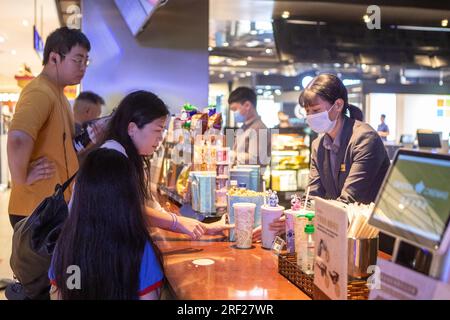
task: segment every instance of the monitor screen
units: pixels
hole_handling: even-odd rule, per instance
[[[418,143],[419,147],[424,148],[441,148],[441,137],[439,133],[419,133],[418,131],[417,135]]]
[[[371,224],[395,236],[401,237],[414,243],[433,250],[438,248],[449,221],[450,211],[450,156],[404,150],[400,150],[381,188],[377,198],[374,210],[370,219]]]
[[[154,10],[158,7],[161,0],[115,0],[116,5],[133,35],[136,36],[142,29],[147,22]]]

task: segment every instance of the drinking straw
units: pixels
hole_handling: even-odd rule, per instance
[[[310,187],[308,186],[306,193],[306,195],[304,205],[303,211],[305,212],[306,210],[307,202],[309,197]]]

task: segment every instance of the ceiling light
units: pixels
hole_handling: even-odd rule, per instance
[[[265,51],[266,54],[272,54],[273,50],[269,48],[268,47]]]
[[[290,12],[288,11],[284,11],[281,16],[282,16],[283,19],[288,19],[290,16]]]
[[[210,71],[209,73],[210,75],[214,75],[216,73],[214,71]]]
[[[266,70],[262,73],[267,76],[271,73],[267,70]]]
[[[450,28],[431,27],[414,26],[402,25],[393,26],[393,27],[400,30],[405,30],[422,31],[441,32],[450,32]]]
[[[448,25],[448,19],[445,19],[441,21],[441,26],[443,27],[447,27]]]
[[[263,90],[262,89],[258,89],[257,92],[257,94],[263,94]]]
[[[317,68],[319,66],[315,63],[313,63],[312,66],[313,68]]]
[[[254,59],[250,56],[248,57],[247,58],[248,61],[252,61]]]
[[[326,25],[327,23],[323,21],[315,21],[303,20],[291,19],[287,22],[291,24],[306,25]]]
[[[334,63],[334,67],[337,68],[341,67],[340,63]]]
[[[251,76],[251,72],[248,71],[244,74],[247,76]]]
[[[241,73],[240,76],[241,78],[245,78],[246,76],[246,74],[245,73]]]
[[[224,46],[222,47],[228,47],[229,45],[229,43],[228,42],[224,42],[222,45]]]
[[[257,35],[258,31],[257,33],[257,30],[251,30],[250,33],[252,35]]]
[[[219,78],[223,79],[224,78],[224,74],[220,73],[222,74],[219,74]]]
[[[22,19],[22,24],[24,27],[28,27],[29,25],[29,21],[25,19],[23,21]]]
[[[443,86],[443,80],[440,80],[439,82],[439,86]]]
[[[265,43],[269,43],[272,42],[272,39],[268,38],[265,38],[264,41]]]
[[[17,51],[13,49],[12,51],[11,49],[11,54],[14,55],[18,54],[17,53]]]
[[[378,78],[376,81],[377,84],[385,84],[386,83],[386,79],[384,78]]]
[[[294,86],[294,90],[296,91],[300,91],[301,87],[300,89],[300,86]]]
[[[209,55],[209,63],[213,65],[219,64],[225,61],[225,58],[224,58],[220,56],[211,55],[210,57]]]
[[[246,43],[247,48],[248,47],[255,47],[259,45],[261,43],[257,40],[253,40]]]
[[[309,83],[310,83],[313,78],[312,76],[307,76],[303,77],[303,78],[301,82],[304,89],[305,88],[306,88]]]
[[[0,36],[0,43],[4,43],[6,40],[3,36]]]
[[[348,63],[344,63],[344,68],[349,68],[350,64]]]
[[[280,91],[282,90],[277,89],[274,91],[275,94],[279,96],[279,94],[280,96],[282,92]]]
[[[233,60],[235,61],[231,61],[230,64],[230,65],[235,66],[245,66],[247,65],[247,61],[245,60]]]
[[[214,49],[212,47],[208,47],[208,51],[210,51],[210,52]]]
[[[390,65],[385,65],[385,67],[384,67],[386,71],[389,71],[390,69]]]
[[[236,71],[235,70],[231,70],[230,73],[231,75],[235,75],[236,73]]]
[[[272,88],[270,87],[272,86],[269,85],[265,86],[266,91],[267,90],[270,90]]]

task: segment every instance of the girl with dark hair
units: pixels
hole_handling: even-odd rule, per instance
[[[58,289],[61,299],[112,299],[157,298],[162,276],[161,268],[156,262],[151,240],[148,234],[148,227],[157,227],[187,234],[193,239],[198,239],[204,234],[215,234],[233,226],[224,224],[224,220],[211,224],[205,224],[196,220],[153,209],[147,206],[151,199],[149,184],[150,179],[150,164],[149,159],[161,141],[169,110],[162,100],[152,93],[144,91],[136,91],[126,96],[121,102],[110,120],[99,149],[92,151],[83,163],[75,184],[74,196],[69,206],[70,216],[65,224],[55,250],[53,269],[49,271],[50,278],[55,280],[52,290]],[[81,290],[68,290],[67,285],[67,268],[72,265],[79,266],[81,274]]]
[[[162,268],[155,254],[145,221],[142,194],[139,189],[139,180],[125,152],[102,148],[93,151],[87,156],[78,174],[71,206],[70,214],[65,223],[54,252],[52,264],[49,274],[52,286],[51,295],[63,300],[80,299],[84,300],[101,299],[158,299],[163,277]]]
[[[367,124],[362,122],[362,113],[355,106],[349,105],[347,90],[339,78],[331,74],[321,74],[313,79],[301,93],[299,99],[299,104],[306,109],[307,116],[306,121],[313,131],[319,133],[319,137],[313,141],[309,181],[310,195],[330,199],[336,199],[347,202],[354,202],[369,203],[374,201],[390,163],[387,153],[381,140],[376,131]]]

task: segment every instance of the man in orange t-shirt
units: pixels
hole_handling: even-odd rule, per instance
[[[12,183],[8,212],[12,226],[32,213],[42,200],[52,194],[56,185],[64,182],[78,170],[78,160],[72,141],[74,133],[74,122],[69,103],[63,92],[65,86],[79,84],[85,73],[88,62],[88,53],[90,49],[90,43],[86,36],[79,30],[62,27],[51,33],[47,38],[44,50],[44,67],[40,75],[31,81],[23,90],[18,101],[8,134],[7,151]],[[65,194],[65,200],[70,199],[72,189],[68,188]]]

